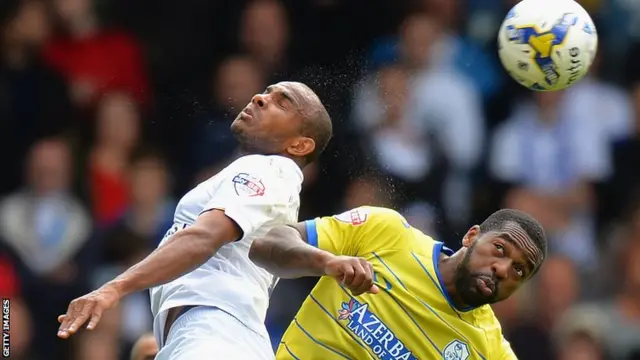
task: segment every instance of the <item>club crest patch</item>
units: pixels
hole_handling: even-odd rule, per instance
[[[368,218],[369,211],[362,208],[357,208],[334,216],[335,219],[342,222],[350,224],[356,226],[364,224]]]
[[[261,180],[246,173],[240,173],[235,175],[232,180],[235,192],[239,196],[247,196],[251,197],[262,196],[265,194],[265,187]]]
[[[443,352],[443,360],[467,360],[470,356],[470,352],[468,346],[463,342],[459,340],[454,340],[448,344],[445,348]]]

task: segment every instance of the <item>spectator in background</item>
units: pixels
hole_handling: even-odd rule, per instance
[[[13,254],[24,270],[22,274],[24,298],[35,321],[34,353],[42,359],[66,359],[70,357],[68,344],[57,341],[49,335],[56,331],[57,325],[55,321],[47,321],[43,319],[55,319],[67,303],[80,294],[89,290],[86,275],[90,273],[94,260],[91,254],[94,244],[88,241],[91,235],[92,225],[88,214],[78,200],[69,193],[70,181],[72,177],[70,153],[66,143],[58,139],[47,139],[36,144],[31,150],[27,165],[27,180],[25,189],[8,196],[0,202],[0,239]]]
[[[619,266],[619,257],[624,248],[630,243],[640,242],[640,191],[627,193],[627,205],[623,210],[622,215],[618,216],[607,231],[601,253],[603,260],[601,266],[600,278],[604,293],[614,292],[619,290],[617,273],[611,273],[610,270]]]
[[[400,25],[398,32],[397,57],[407,68],[414,72],[419,73],[424,69],[434,65],[432,59],[436,59],[437,54],[433,53],[438,42],[443,33],[443,24],[431,14],[425,13],[410,13],[403,21]]]
[[[72,111],[64,81],[40,61],[38,54],[50,34],[50,24],[47,15],[45,2],[37,0],[3,0],[0,4],[0,133],[5,134],[0,149],[4,173],[0,182],[0,194],[6,194],[17,189],[21,182],[22,169],[28,149],[38,137],[53,135],[62,130],[70,123]]]
[[[407,202],[422,199],[430,201],[437,201],[435,197],[439,187],[433,169],[436,168],[438,158],[434,153],[427,136],[416,123],[416,119],[411,119],[410,99],[414,94],[410,75],[405,68],[397,65],[384,67],[363,83],[362,93],[356,98],[354,119],[364,138],[366,147],[372,150],[374,162],[381,171],[393,184],[397,191],[392,194],[393,200],[403,207]],[[370,97],[364,94],[372,86],[376,87]],[[350,187],[357,190],[359,188],[354,184]],[[428,180],[432,180],[429,185],[424,185]],[[349,200],[352,195],[346,195]]]
[[[516,208],[532,214],[542,223],[549,235],[551,252],[564,254],[574,260],[583,272],[593,272],[597,267],[598,261],[595,239],[594,206],[595,202],[593,184],[609,178],[611,169],[610,149],[607,139],[603,137],[598,126],[588,121],[574,117],[567,110],[567,104],[562,92],[535,93],[532,100],[520,104],[511,117],[495,131],[489,161],[491,177],[504,185],[506,192],[504,207]]]
[[[616,216],[622,215],[620,210],[625,209],[628,194],[633,192],[633,185],[628,183],[637,180],[637,172],[627,167],[640,161],[640,153],[634,158],[634,153],[632,149],[628,149],[629,140],[634,138],[635,131],[633,102],[627,91],[620,87],[604,81],[602,75],[603,50],[601,45],[586,77],[567,89],[565,102],[568,116],[572,117],[593,127],[600,128],[598,132],[608,146],[613,148],[613,169],[615,169],[607,186],[597,188],[598,192],[598,219],[600,224],[609,222]],[[623,154],[618,153],[620,148],[625,148]],[[618,181],[623,178],[622,183]]]
[[[129,191],[131,202],[129,207],[122,217],[121,224],[130,228],[136,233],[148,240],[148,244],[152,249],[156,248],[167,229],[173,224],[173,216],[175,208],[175,203],[170,197],[170,186],[169,169],[162,155],[152,150],[143,150],[134,154],[129,170]]]
[[[505,333],[507,338],[510,342],[514,351],[520,360],[554,359],[555,350],[554,344],[551,336],[558,320],[578,299],[580,294],[580,283],[574,265],[570,259],[562,257],[551,257],[546,261],[545,266],[541,268],[535,293],[536,298],[525,306],[518,307],[520,312],[517,317],[506,323]],[[522,312],[526,310],[530,312]]]
[[[134,154],[128,170],[128,191],[130,203],[117,222],[106,231],[104,245],[105,256],[103,261],[109,264],[117,264],[123,266],[145,256],[154,249],[172,223],[175,205],[170,196],[169,191],[170,187],[168,169],[162,156],[152,150],[143,150]],[[122,236],[126,233],[130,233],[134,236]]]
[[[155,338],[152,333],[147,333],[139,338],[132,350],[130,360],[153,360],[158,351],[158,346],[156,342]]]
[[[628,195],[633,194],[640,193],[640,173],[637,168],[640,163],[640,83],[634,86],[631,93],[633,102],[632,125],[632,130],[628,137],[615,143],[613,149],[613,162],[615,171],[610,181],[606,187],[607,191],[603,199],[610,217],[616,217],[624,215],[624,210],[635,206],[638,199]]]
[[[288,48],[290,39],[289,24],[285,7],[279,0],[252,0],[242,12],[239,36],[240,46],[255,62],[259,66],[262,73],[274,77],[266,80],[271,83],[283,80],[289,68]]]
[[[196,172],[206,172],[199,177],[204,179],[225,166],[227,161],[232,157],[237,147],[237,142],[230,130],[230,125],[239,111],[246,106],[254,94],[262,92],[265,86],[264,75],[255,62],[250,57],[243,55],[234,55],[225,59],[217,68],[212,78],[211,87],[212,96],[206,110],[197,115],[194,136],[197,140],[193,142],[191,160],[196,163],[192,166]]]
[[[144,149],[134,153],[127,171],[129,197],[131,201],[128,207],[116,223],[102,234],[102,257],[98,271],[94,275],[94,286],[99,287],[105,282],[141,260],[155,248],[163,235],[173,222],[174,203],[169,197],[169,178],[168,169],[161,154],[149,149]],[[147,291],[133,294],[122,300],[116,311],[104,315],[108,322],[107,326],[94,332],[85,339],[82,348],[88,355],[97,347],[107,349],[100,356],[105,360],[112,360],[117,356],[126,357],[136,340],[151,329],[152,319]]]
[[[607,320],[602,318],[600,313],[575,309],[571,309],[561,316],[556,328],[553,332],[557,349],[557,360],[604,360],[608,359],[603,343],[604,337],[602,325]]]
[[[566,336],[560,346],[559,354],[557,358],[559,360],[606,360],[605,354],[602,346],[598,338],[593,335],[592,332],[587,329],[579,329],[581,330],[576,330]]]
[[[402,55],[396,68],[385,68],[370,78],[365,78],[356,90],[354,109],[354,122],[365,133],[372,137],[376,155],[382,168],[394,176],[417,187],[421,193],[420,198],[431,202],[444,210],[447,219],[457,225],[466,226],[470,211],[469,202],[471,187],[470,176],[481,158],[484,140],[484,124],[480,99],[474,87],[462,74],[451,68],[442,68],[432,61],[434,48],[443,32],[439,21],[428,14],[416,13],[409,16],[402,25],[400,31]]]
[[[152,327],[152,316],[149,306],[148,292],[133,293],[124,299],[111,311],[103,315],[101,322],[101,326],[93,331],[80,334],[79,338],[78,359],[105,360],[127,359],[133,345],[140,335],[150,331]],[[101,238],[103,246],[101,261],[96,271],[92,273],[92,288],[96,288],[102,285],[107,281],[144,258],[151,250],[147,242],[148,240],[127,227],[118,227],[107,231]]]
[[[599,301],[591,302],[577,307],[575,311],[582,313],[590,313],[601,318],[599,326],[603,334],[603,343],[617,359],[631,360],[635,351],[640,355],[640,346],[635,349],[628,349],[631,344],[630,338],[639,336],[640,328],[640,317],[637,306],[640,302],[638,291],[640,284],[639,268],[635,264],[640,258],[639,246],[640,242],[640,198],[636,192],[628,199],[629,205],[623,214],[608,231],[601,253],[603,259],[597,279],[601,294],[606,294],[598,298]],[[621,350],[617,350],[619,337],[626,337]],[[605,333],[609,331],[614,332],[611,334]]]
[[[478,93],[482,100],[488,100],[500,89],[501,79],[496,60],[488,55],[479,45],[462,35],[457,27],[460,8],[460,0],[423,0],[418,2],[420,9],[428,14],[427,16],[438,21],[425,22],[420,12],[413,12],[405,20],[401,26],[398,36],[383,39],[376,44],[373,51],[373,62],[385,62],[395,58],[403,58],[415,69],[428,67],[457,73],[470,83]]]
[[[142,105],[150,99],[149,87],[140,46],[128,33],[116,30],[102,28],[95,10],[94,0],[53,0],[55,12],[61,29],[59,36],[50,42],[44,52],[45,59],[60,73],[66,78],[71,88],[71,94],[75,104],[83,107],[94,104],[99,100],[101,95],[116,91],[129,92],[135,101]]]
[[[606,82],[602,78],[601,70],[603,58],[603,52],[600,48],[588,73],[584,78],[566,90],[566,98],[567,110],[572,116],[584,122],[592,122],[601,127],[601,133],[605,140],[612,144],[628,138],[634,134],[634,109],[629,93],[622,88]]]
[[[138,144],[141,122],[138,108],[129,96],[123,93],[110,93],[102,98],[98,105],[95,132],[95,141],[89,155],[88,164],[88,183],[93,214],[98,226],[109,226],[120,216],[129,204],[129,198],[126,174],[132,152]]]
[[[640,47],[640,23],[637,21],[640,16],[640,2],[632,0],[598,0],[602,3],[600,15],[601,19],[601,24],[598,28],[599,37],[607,56],[608,69],[614,79],[623,84],[627,85],[638,80],[640,75],[637,64]]]
[[[368,144],[372,149],[378,164],[384,171],[399,179],[403,182],[417,185],[426,178],[432,161],[427,150],[428,144],[427,138],[424,133],[419,132],[415,122],[408,118],[409,97],[412,96],[409,75],[401,66],[388,66],[379,70],[373,83],[377,84],[376,99],[381,100],[375,104],[376,117],[368,117],[364,114],[356,113],[356,120],[365,132]]]
[[[613,293],[603,302],[583,306],[582,310],[600,314],[602,320],[604,343],[609,353],[616,359],[627,359],[632,355],[640,352],[640,314],[640,242],[635,239],[630,239],[617,250],[616,266],[606,270],[614,276],[612,281],[617,281],[618,286],[617,293]]]
[[[461,17],[460,11],[465,5],[463,1],[457,0],[449,1],[451,0],[418,0],[421,5],[422,9],[434,14],[440,19],[444,28],[448,29],[448,31],[457,31],[460,24]]]
[[[473,84],[483,99],[488,100],[499,91],[501,84],[501,79],[496,57],[489,54],[472,38],[473,34],[468,32],[469,36],[465,36],[460,29],[461,12],[466,9],[467,3],[460,0],[422,0],[424,7],[442,22],[444,32],[432,52],[434,57],[433,61],[443,68],[451,66],[468,78]]]

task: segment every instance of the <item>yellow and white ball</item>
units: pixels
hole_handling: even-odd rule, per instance
[[[507,15],[500,28],[498,40],[499,56],[503,65],[511,77],[527,88],[538,91],[555,91],[570,87],[586,75],[594,59],[597,50],[598,38],[595,26],[590,16],[582,6],[573,0],[523,0],[514,6]]]

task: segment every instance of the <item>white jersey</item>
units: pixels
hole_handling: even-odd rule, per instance
[[[230,314],[258,333],[268,336],[264,323],[270,294],[277,281],[275,277],[252,262],[247,255],[253,240],[264,235],[275,225],[297,223],[300,202],[299,195],[303,178],[300,168],[290,159],[279,156],[249,155],[238,159],[214,176],[200,184],[185,195],[178,204],[174,216],[174,225],[166,234],[159,246],[163,245],[172,234],[194,223],[200,214],[213,209],[224,210],[225,214],[237,223],[243,232],[243,237],[238,241],[225,245],[203,265],[191,272],[169,283],[151,289],[151,307],[154,318],[154,331],[155,335],[163,333],[168,310],[177,306],[200,305],[216,307]],[[157,339],[162,347],[164,339]]]

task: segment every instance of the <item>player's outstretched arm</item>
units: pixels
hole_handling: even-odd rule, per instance
[[[355,296],[366,292],[377,293],[378,289],[373,283],[373,270],[370,263],[361,258],[346,256],[338,256],[309,245],[306,240],[307,235],[304,223],[300,223],[294,226],[276,226],[264,237],[253,242],[248,256],[258,265],[275,275],[282,278],[296,278],[308,276],[331,276],[348,288]]]
[[[289,279],[310,276],[321,276],[326,275],[325,270],[326,264],[336,257],[336,256],[328,252],[314,247],[308,244],[306,240],[307,235],[304,224],[297,224],[294,226],[276,226],[262,238],[255,240],[252,244],[249,255],[252,261],[278,277]]]
[[[225,244],[232,242],[241,238],[242,232],[236,223],[219,210],[211,210],[199,216],[193,225],[177,232],[161,246],[141,261],[127,270],[121,275],[94,291],[72,301],[69,306],[66,314],[59,316],[58,320],[61,324],[58,333],[59,338],[67,338],[74,334],[89,320],[87,329],[91,330],[98,324],[103,312],[115,306],[121,298],[129,294],[167,283],[195,269],[203,264]]]

